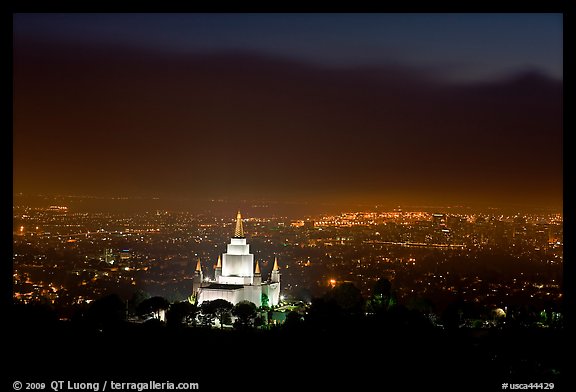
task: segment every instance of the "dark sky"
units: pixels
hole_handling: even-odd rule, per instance
[[[449,204],[528,205],[556,208],[562,205],[562,14],[60,14],[15,14],[14,19],[14,192],[182,197],[269,198],[275,199],[394,204]]]

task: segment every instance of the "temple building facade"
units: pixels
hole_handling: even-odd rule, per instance
[[[211,281],[204,281],[200,261],[198,261],[193,281],[193,294],[198,304],[208,300],[223,299],[235,304],[244,300],[252,302],[258,306],[275,306],[279,304],[280,298],[280,272],[276,258],[269,280],[263,280],[258,262],[254,260],[254,255],[250,253],[250,247],[244,234],[241,213],[237,213],[234,235],[227,247],[227,252],[218,258],[218,262],[214,272],[215,279]]]

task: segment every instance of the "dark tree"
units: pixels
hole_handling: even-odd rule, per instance
[[[327,298],[317,298],[312,300],[312,304],[305,319],[307,324],[314,328],[325,329],[333,326],[339,323],[343,316],[343,310],[335,301],[326,299]]]
[[[131,298],[128,302],[129,310],[131,314],[132,314],[136,313],[137,307],[145,300],[150,298],[150,295],[146,292],[140,289],[135,291],[134,292]]]
[[[257,327],[261,327],[265,325],[265,322],[263,317],[261,316],[263,315],[258,314],[254,320],[254,326]]]
[[[257,315],[257,308],[255,304],[249,301],[241,301],[236,304],[232,310],[232,314],[237,317],[235,325],[238,328],[248,328],[252,326]]]
[[[201,310],[205,318],[204,322],[211,324],[215,317],[218,319],[222,328],[223,324],[230,321],[230,314],[234,306],[232,303],[223,299],[218,299],[211,301],[204,301],[201,305]]]
[[[312,293],[310,289],[302,287],[299,287],[295,294],[295,299],[298,300],[308,303],[312,301]]]
[[[300,329],[303,325],[303,319],[302,315],[297,312],[293,311],[290,311],[286,316],[285,322],[284,323],[283,328],[289,330],[296,330]]]
[[[445,309],[442,313],[441,318],[445,328],[448,329],[454,329],[458,328],[464,319],[464,301],[461,299],[456,300],[456,301],[449,303]]]
[[[353,283],[342,283],[333,288],[325,295],[325,299],[329,301],[334,301],[345,313],[352,314],[361,314],[364,300],[360,291]]]
[[[115,294],[111,294],[94,301],[87,310],[85,314],[85,320],[90,324],[98,328],[107,328],[116,326],[125,320],[125,314],[126,310],[124,301],[121,300],[119,296]]]
[[[200,304],[200,321],[203,326],[211,326],[213,322],[216,317],[214,310],[214,307],[210,306],[212,301],[205,301]]]
[[[217,299],[211,302],[211,306],[213,307],[215,316],[220,321],[221,329],[225,321],[230,321],[230,314],[234,306],[232,303],[223,299]]]
[[[48,303],[37,302],[29,304],[18,304],[14,305],[13,310],[14,311],[12,319],[18,327],[35,327],[41,326],[43,327],[47,325],[54,324],[58,321],[58,317],[54,308]]]
[[[381,278],[374,284],[372,292],[373,296],[383,298],[390,297],[391,295],[391,284],[389,280],[384,278]]]
[[[434,305],[429,299],[421,297],[414,297],[409,300],[407,305],[408,309],[417,311],[423,314],[428,314],[433,312],[434,310]]]
[[[169,308],[170,304],[165,298],[159,296],[155,296],[147,299],[141,302],[138,306],[136,310],[138,315],[142,317],[148,315],[152,313],[156,319],[160,319],[160,310],[165,310]]]
[[[187,324],[194,320],[198,309],[195,305],[192,304],[188,301],[184,301],[171,304],[169,309],[166,314],[166,321],[168,326],[182,326],[183,324]]]

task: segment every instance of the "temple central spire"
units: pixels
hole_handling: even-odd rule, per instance
[[[238,211],[236,219],[236,225],[234,234],[234,238],[244,238],[244,234],[242,222],[242,218],[240,212],[241,211]]]

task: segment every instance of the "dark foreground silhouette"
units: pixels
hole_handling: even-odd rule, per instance
[[[434,327],[417,313],[398,308],[378,317],[367,318],[351,311],[342,313],[328,301],[311,308],[305,320],[292,313],[282,326],[264,330],[254,328],[226,330],[165,324],[155,320],[140,324],[129,323],[112,317],[102,322],[59,321],[48,311],[37,309],[16,312],[10,320],[10,334],[3,339],[12,343],[7,374],[19,379],[67,380],[75,378],[87,381],[98,379],[143,382],[149,381],[198,382],[201,390],[244,389],[248,388],[288,390],[294,388],[305,390],[412,390],[438,388],[445,390],[501,390],[502,383],[555,383],[555,390],[560,390],[562,381],[565,335],[564,329],[514,327],[498,329],[442,328]]]

